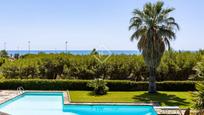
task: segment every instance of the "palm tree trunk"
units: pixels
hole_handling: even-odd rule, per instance
[[[156,80],[155,71],[156,69],[152,67],[150,67],[149,70],[149,75],[150,73],[149,80],[149,88],[148,92],[151,93],[156,93],[157,92],[156,89]]]

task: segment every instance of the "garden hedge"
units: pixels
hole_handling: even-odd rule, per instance
[[[3,90],[3,89],[15,90],[20,86],[24,87],[25,90],[91,90],[91,88],[87,87],[87,83],[91,81],[89,80],[50,80],[34,79],[26,80],[14,79],[12,80],[1,80],[0,83],[0,89]],[[138,82],[119,80],[107,80],[107,84],[110,89],[110,91],[146,91],[148,88],[148,82]],[[167,81],[163,82],[157,82],[157,89],[161,91],[195,91],[195,81]]]
[[[0,68],[0,73],[4,78],[9,79],[72,79],[91,80],[97,78],[101,78],[109,80],[121,80],[144,81],[148,81],[148,71],[143,58],[141,55],[111,55],[108,59],[106,55],[100,56],[100,60],[106,60],[103,64],[95,58],[97,56],[91,55],[80,55],[58,54],[41,54],[33,55],[29,54],[31,55],[24,56],[18,59],[11,61],[0,61],[0,65],[3,64]],[[165,52],[164,56],[162,57],[161,62],[157,70],[156,81],[173,81],[178,80],[176,81],[189,80],[190,76],[194,76],[196,72],[193,68],[195,67],[197,63],[201,61],[203,54],[199,52]]]

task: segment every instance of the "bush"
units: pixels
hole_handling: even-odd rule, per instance
[[[111,91],[147,91],[148,89],[148,82],[141,82],[125,81],[121,81],[115,80],[117,81],[108,81],[108,82],[107,86],[109,87]],[[166,81],[162,82],[157,82],[157,89],[160,91],[194,91],[195,89],[195,82],[191,81]]]
[[[204,109],[204,82],[200,82],[202,83],[197,83],[196,86],[197,92],[195,92],[193,101],[194,103],[194,108],[199,109]],[[194,69],[195,69],[196,73],[195,79],[196,78],[198,80],[204,80],[204,57],[201,62],[197,63],[197,64]]]
[[[107,83],[102,79],[96,79],[92,81],[90,81],[87,85],[87,86],[93,88],[94,92],[93,90],[94,94],[99,95],[103,95],[107,94],[107,93],[109,89],[106,85]]]
[[[8,58],[9,56],[8,57],[8,52],[5,50],[1,50],[0,53],[0,57],[3,58]]]
[[[4,58],[0,58],[0,66],[6,62],[6,59]]]
[[[196,52],[166,52],[162,59],[160,64],[158,68],[157,69],[157,77],[158,75],[157,79],[158,81],[169,80],[187,80],[193,75],[195,75],[196,71],[193,69],[200,60],[201,62],[202,56],[200,53]]]
[[[204,80],[204,56],[203,59],[199,62],[197,64],[193,69],[197,72],[196,73],[194,77],[196,78],[194,79],[199,79]]]
[[[38,79],[22,80],[14,79],[12,80],[4,80],[0,81],[0,89],[13,89],[13,90],[17,89],[17,87],[21,86],[25,88],[23,89],[30,90],[90,90],[92,89],[86,86],[88,82],[89,81],[83,80],[44,80]]]
[[[28,60],[19,60],[11,62],[9,62],[5,64],[2,65],[2,71],[1,71],[6,78],[11,78],[15,79],[22,78],[20,79],[29,78],[38,78],[39,76],[38,77],[39,70],[36,68],[38,68],[37,61],[32,59]]]
[[[196,83],[196,88],[198,91],[194,93],[194,97],[193,101],[194,103],[193,107],[197,109],[201,109],[200,110],[204,108],[204,83],[198,83],[197,85]]]
[[[22,58],[15,61],[11,61],[3,64],[1,68],[1,71],[5,77],[6,78],[16,79],[19,78],[23,78],[28,79],[26,78],[57,79],[57,78],[64,79],[92,79],[99,78],[99,76],[104,76],[104,79],[130,79],[141,80],[140,78],[145,76],[146,72],[147,71],[141,72],[145,68],[142,56],[136,56],[138,55],[132,56],[121,55],[119,56],[111,56],[107,62],[102,64],[91,55],[80,56],[76,55],[56,54],[39,54],[37,55],[27,55],[22,57]],[[30,67],[34,67],[33,68],[36,72],[35,74],[33,73],[26,72]]]
[[[93,89],[87,86],[87,84],[92,80],[46,80],[38,79],[22,80],[15,79],[11,80],[1,80],[0,83],[0,89],[11,89],[15,90],[17,87],[21,86],[25,88],[27,90],[91,90]],[[119,80],[106,80],[108,86],[110,91],[146,91],[148,88],[148,82],[138,82]],[[176,81],[178,82],[172,81],[167,81],[163,82],[158,82],[157,85],[158,90],[163,91],[195,91],[195,83],[197,82],[189,81]]]
[[[110,80],[121,80],[144,81],[148,81],[148,72],[143,59],[142,55],[113,55],[108,58],[108,60],[101,64],[93,55],[87,55],[53,54],[38,54],[36,55],[30,54],[21,57],[20,59],[13,61],[6,61],[1,67],[1,72],[5,77],[11,79],[19,79],[17,78],[26,79],[34,79],[38,78],[43,79],[78,79],[87,80],[99,78],[101,76],[103,76],[103,79]],[[175,80],[188,80],[190,76],[195,75],[196,71],[193,69],[197,63],[201,60],[202,53],[198,52],[166,52],[163,57],[161,61],[160,65],[157,69],[157,78],[156,76],[157,81],[161,81],[168,80],[168,81]],[[102,59],[106,57],[104,54]]]

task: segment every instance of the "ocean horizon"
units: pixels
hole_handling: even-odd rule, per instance
[[[21,55],[30,54],[35,54],[44,53],[49,54],[54,53],[52,54],[66,53],[76,55],[88,55],[93,51],[91,50],[66,50],[68,51],[64,50],[29,50],[31,51],[27,50],[5,50],[9,53],[8,54],[13,56],[13,55],[17,54]],[[137,50],[98,50],[96,51],[103,55],[135,55],[142,54]]]

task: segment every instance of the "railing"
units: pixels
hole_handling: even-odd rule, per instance
[[[17,88],[17,91],[19,95],[23,94],[25,92],[23,87],[21,86]]]

